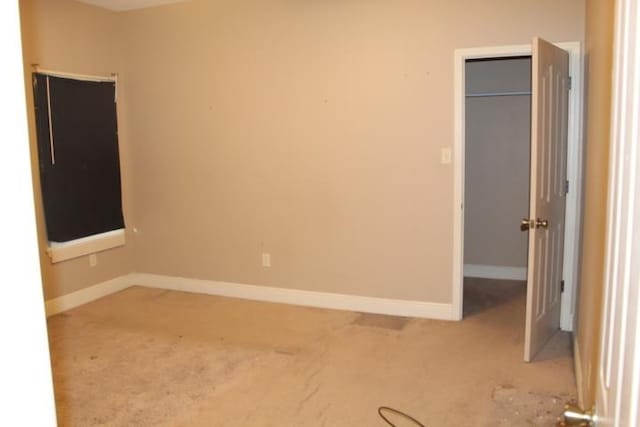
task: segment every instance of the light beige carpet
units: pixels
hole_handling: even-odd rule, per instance
[[[568,334],[558,333],[535,364],[523,364],[524,294],[522,284],[473,280],[467,283],[465,302],[469,316],[462,322],[429,321],[280,305],[135,287],[49,319],[49,329],[59,425],[68,426],[387,426],[377,415],[377,408],[385,404],[407,412],[428,426],[551,426],[560,413],[564,402],[575,394]]]

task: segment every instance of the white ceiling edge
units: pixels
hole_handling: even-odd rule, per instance
[[[183,2],[189,0],[77,0],[77,1],[118,12],[152,7],[167,4]]]

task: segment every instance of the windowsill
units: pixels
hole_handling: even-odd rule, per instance
[[[125,245],[125,233],[124,229],[117,230],[86,237],[63,243],[49,242],[48,255],[50,256],[52,263],[55,263],[75,258],[105,250]]]

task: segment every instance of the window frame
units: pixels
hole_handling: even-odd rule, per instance
[[[56,263],[92,254],[109,249],[124,246],[126,242],[125,234],[126,226],[125,227],[71,240],[66,242],[59,242],[51,241],[47,234],[47,253],[50,258],[52,263]],[[118,88],[118,75],[114,73],[110,76],[87,75],[49,70],[35,66],[33,72],[53,77],[65,78],[84,81],[101,82],[112,82],[115,86],[115,98],[114,102],[117,102]]]

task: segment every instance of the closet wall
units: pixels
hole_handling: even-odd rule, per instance
[[[519,231],[519,221],[528,215],[529,195],[530,95],[503,96],[504,93],[519,92],[530,93],[530,58],[519,58],[468,62],[466,66],[466,131],[465,186],[465,267],[468,272],[478,266],[489,267],[506,267],[527,268],[527,234]],[[471,94],[483,94],[478,97]]]

